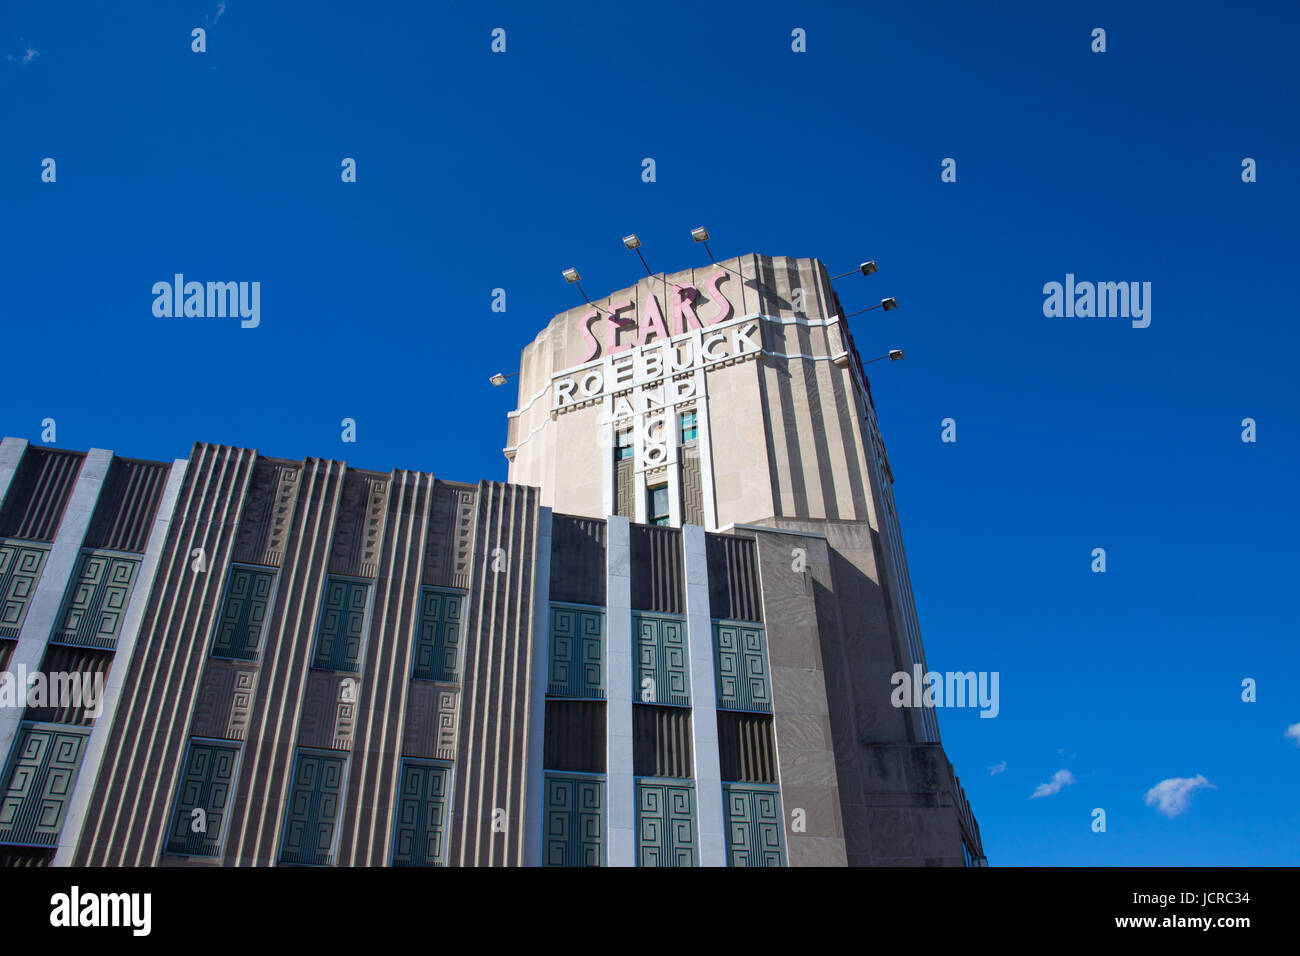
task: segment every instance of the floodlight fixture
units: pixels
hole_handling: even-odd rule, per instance
[[[858,269],[839,275],[832,277],[832,281],[856,274],[859,272],[864,276],[868,276],[878,271],[876,260],[871,260],[860,263]]]
[[[892,349],[887,354],[862,362],[863,365],[887,359],[894,361],[902,360],[904,357],[904,351],[900,349]]]
[[[642,244],[639,238],[636,234],[631,234],[623,237],[623,243],[627,249],[635,251],[639,258],[648,276],[653,278],[653,274],[640,250]]]
[[[845,316],[846,319],[853,316],[878,309],[882,309],[886,311],[891,311],[898,308],[897,298],[891,297],[880,300],[882,302],[878,305],[858,310]]]

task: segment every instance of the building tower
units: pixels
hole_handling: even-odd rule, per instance
[[[420,471],[365,471],[331,459],[275,459],[251,449],[195,443],[187,460],[147,461],[43,447],[10,437],[0,442],[0,866],[862,865],[983,863],[979,830],[940,744],[933,710],[891,707],[891,675],[926,668],[879,434],[865,375],[825,271],[816,260],[747,256],[714,268],[654,279],[554,319],[524,351],[519,407],[509,418],[510,483],[446,481]]]
[[[640,525],[702,526],[712,541],[718,536],[754,541],[771,684],[775,755],[783,805],[836,803],[838,819],[821,821],[833,838],[806,856],[806,862],[863,864],[983,862],[978,828],[942,749],[934,709],[890,706],[891,674],[927,670],[891,488],[893,482],[866,375],[826,269],[817,259],[749,255],[705,267],[642,279],[635,286],[558,315],[522,353],[518,408],[509,415],[509,482],[537,486],[542,505],[567,515],[621,516]],[[720,718],[724,764],[728,722]]]

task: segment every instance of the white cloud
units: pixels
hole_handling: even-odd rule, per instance
[[[1007,767],[1007,761],[1003,760],[998,764],[988,767],[990,775],[996,775],[1005,771]]]
[[[1076,783],[1075,779],[1069,770],[1063,769],[1057,771],[1053,776],[1051,782],[1040,784],[1029,799],[1044,797],[1056,794],[1065,786]]]
[[[1300,746],[1300,723],[1296,723],[1288,727],[1284,735],[1294,741],[1299,748]]]
[[[1188,808],[1191,796],[1196,790],[1205,788],[1218,789],[1203,776],[1199,774],[1193,778],[1170,778],[1162,781],[1148,791],[1145,796],[1146,805],[1156,807],[1157,811],[1171,818],[1178,816]]]
[[[23,66],[28,64],[40,55],[39,51],[32,47],[28,46],[24,42],[24,51],[20,57],[16,57],[12,55],[6,55],[5,59],[8,61],[18,63]]]

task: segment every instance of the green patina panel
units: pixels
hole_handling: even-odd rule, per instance
[[[771,698],[764,628],[760,625],[725,621],[713,621],[717,689],[717,705],[718,709],[763,712],[771,712]]]
[[[412,676],[420,679],[450,681],[459,681],[459,654],[464,614],[465,596],[463,592],[431,588],[423,588],[420,615],[417,628]]]
[[[550,610],[550,646],[548,676],[548,695],[555,697],[582,698],[603,698],[605,694],[604,685],[603,648],[604,610],[553,605]]]
[[[276,573],[273,569],[236,565],[231,570],[213,645],[212,656],[250,661],[258,660],[266,621],[270,611],[270,600]]]
[[[108,649],[113,649],[120,634],[126,611],[140,563],[140,559],[87,549],[81,553],[72,577],[56,627],[50,637],[52,643]]]
[[[640,703],[690,706],[688,653],[685,622],[681,619],[638,613],[633,613],[633,620],[633,694]]]
[[[19,729],[0,790],[0,844],[45,847],[55,847],[68,810],[90,729],[48,724],[24,723]]]
[[[178,789],[166,849],[167,853],[193,856],[214,857],[219,855],[224,826],[235,785],[240,745],[233,742],[191,739]]]
[[[0,638],[16,639],[19,635],[25,615],[35,592],[50,549],[44,545],[10,539],[0,539]]]
[[[639,866],[678,867],[697,866],[694,800],[694,786],[688,783],[650,779],[637,780],[637,861]]]
[[[321,751],[299,750],[295,764],[293,782],[286,811],[279,862],[312,865],[332,865],[334,844],[343,795],[346,760],[344,755]]]
[[[392,859],[392,866],[428,867],[445,865],[446,839],[445,829],[451,767],[433,762],[408,760],[403,763],[396,813]]]
[[[604,866],[604,779],[596,777],[570,777],[547,774],[545,780],[545,805],[542,862],[543,866]]]
[[[724,804],[728,866],[743,867],[784,867],[783,836],[784,827],[779,790],[776,786],[741,786],[723,783],[722,787]]]
[[[364,627],[372,584],[365,581],[329,576],[326,582],[312,666],[319,669],[353,672],[359,671],[359,660],[364,637]]]

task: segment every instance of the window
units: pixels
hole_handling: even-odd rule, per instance
[[[633,435],[632,430],[615,430],[615,461],[630,460],[634,457]]]
[[[764,628],[758,625],[729,621],[715,621],[713,625],[717,692],[717,705],[718,709],[770,713],[771,705]]]
[[[679,418],[680,440],[680,445],[698,439],[697,411],[688,411],[680,414]]]
[[[215,657],[249,661],[257,661],[267,617],[270,609],[270,598],[276,572],[271,569],[234,565],[231,570],[211,654]]]
[[[726,828],[727,852],[727,865],[734,867],[780,867],[784,865],[782,832],[783,828],[779,790],[774,786],[738,786],[724,783],[722,787]]]
[[[51,643],[108,649],[115,648],[140,562],[139,558],[98,551],[87,550],[82,552],[67,592],[58,625],[50,637]]]
[[[637,866],[691,867],[696,865],[694,810],[694,786],[688,782],[644,778],[636,781]]]
[[[63,725],[25,722],[21,725],[10,756],[8,770],[0,790],[0,844],[46,847],[56,847],[73,792],[90,729]]]
[[[367,581],[328,576],[318,627],[316,647],[312,663],[313,668],[351,672],[358,672],[371,584]]]
[[[550,610],[550,646],[548,668],[548,696],[562,698],[591,699],[603,699],[605,695],[603,681],[603,646],[604,610],[599,608],[553,605]]]
[[[27,609],[34,594],[48,555],[48,547],[40,544],[0,539],[0,638],[16,639],[19,635]]]
[[[681,619],[633,612],[633,635],[634,699],[641,703],[689,706],[689,672],[685,621]]]
[[[428,867],[445,865],[446,844],[445,823],[450,777],[450,766],[426,761],[406,760],[403,764],[397,807],[392,858],[392,866]]]
[[[668,485],[664,484],[648,488],[649,495],[648,524],[666,526],[670,524]]]
[[[427,680],[458,681],[459,652],[465,597],[462,592],[425,588],[422,593],[421,610],[416,637],[412,678]]]
[[[287,806],[279,862],[309,865],[332,865],[338,820],[343,796],[343,785],[347,759],[345,755],[327,751],[299,750],[295,762],[293,782]]]
[[[605,782],[600,776],[563,776],[547,774],[545,778],[545,806],[542,866],[600,866],[604,864],[603,836],[603,809]]]
[[[234,742],[191,739],[177,793],[166,849],[166,853],[193,856],[215,857],[220,854],[224,825],[234,788],[240,747]]]

